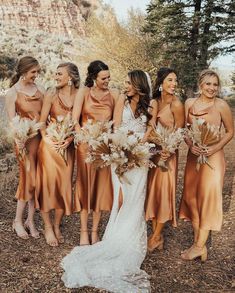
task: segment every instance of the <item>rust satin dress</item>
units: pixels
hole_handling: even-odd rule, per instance
[[[87,155],[88,149],[86,144],[80,144],[77,149],[77,175],[74,202],[74,211],[80,211],[83,209],[88,211],[92,210],[96,212],[103,210],[110,211],[112,207],[113,197],[113,191],[111,177],[111,171],[110,167],[101,168],[97,169],[91,164],[86,163],[85,160]],[[109,93],[98,99],[90,89],[84,100],[81,117],[81,127],[86,123],[88,119],[92,119],[94,121],[108,121],[112,119],[114,107],[114,99],[110,93]]]
[[[34,199],[35,190],[37,155],[38,148],[41,138],[40,133],[38,135],[28,140],[26,148],[27,148],[28,152],[27,156],[30,162],[29,169],[25,167],[25,161],[18,160],[19,162],[19,183],[16,194],[16,198],[19,200],[26,201]],[[32,120],[34,119],[39,120],[42,106],[43,99],[43,95],[38,89],[34,96],[28,96],[23,93],[16,90],[17,96],[15,103],[16,114],[23,118],[27,118]],[[16,154],[18,157],[18,150],[16,145]]]
[[[218,231],[221,230],[223,213],[222,212],[222,191],[225,168],[224,150],[220,150],[208,158],[210,164],[215,169],[212,169],[206,164],[201,165],[199,171],[196,171],[197,156],[193,155],[189,149],[185,171],[183,196],[180,207],[179,217],[190,220],[202,229]],[[195,102],[193,104],[189,109],[187,120],[188,123],[192,123],[192,118],[197,117],[205,119],[209,123],[221,127],[222,121],[220,113],[216,107],[215,100],[206,105],[202,105],[196,107]]]
[[[43,212],[48,212],[53,209],[60,209],[64,210],[65,215],[70,215],[72,211],[72,180],[74,161],[74,147],[72,142],[67,149],[68,158],[67,159],[67,166],[61,155],[57,153],[57,151],[42,138],[39,148],[38,153],[38,159],[36,183],[36,189],[35,202],[36,208],[38,208]],[[49,114],[51,123],[56,120],[56,116],[64,116],[72,111],[72,107],[70,108],[63,104],[57,93],[55,99],[53,103]]]
[[[158,167],[150,169],[148,174],[147,195],[145,205],[146,216],[146,220],[155,219],[160,223],[164,223],[170,220],[173,226],[177,225],[176,221],[175,202],[176,189],[178,157],[178,153],[171,156],[168,160],[169,166],[169,170],[166,172],[160,171],[162,170]],[[175,123],[174,117],[171,108],[171,104],[168,104],[158,112],[157,118],[157,122],[159,122],[165,127],[174,127]],[[161,157],[157,154],[153,159],[155,165]]]

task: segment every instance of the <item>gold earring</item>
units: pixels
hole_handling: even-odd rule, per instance
[[[68,81],[68,86],[72,86],[72,80],[70,78]]]

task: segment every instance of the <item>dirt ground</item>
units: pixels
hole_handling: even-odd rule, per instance
[[[211,233],[208,242],[209,260],[203,264],[198,260],[187,262],[180,259],[180,251],[192,244],[192,231],[190,223],[179,221],[177,229],[167,225],[164,230],[165,244],[164,250],[160,252],[156,250],[152,253],[147,255],[142,266],[150,276],[151,285],[153,293],[162,292],[182,293],[197,292],[235,292],[235,282],[233,269],[234,257],[234,237],[235,203],[234,199],[235,187],[234,177],[235,171],[235,138],[225,149],[227,167],[223,192],[224,222],[222,232]],[[59,265],[61,260],[79,241],[79,218],[77,214],[64,218],[62,228],[66,239],[65,243],[56,248],[49,247],[45,242],[42,233],[40,239],[21,240],[11,230],[12,221],[14,217],[16,204],[14,197],[17,185],[18,168],[12,154],[6,154],[1,158],[2,168],[0,174],[0,233],[1,237],[0,248],[0,292],[8,293],[51,292],[75,292],[106,292],[90,288],[86,288],[70,290],[65,288],[61,280],[62,270]],[[179,176],[177,190],[177,210],[182,191],[183,172],[186,158],[186,148],[183,144],[180,151]],[[104,214],[101,221],[100,230],[102,236],[108,219],[108,214]],[[35,216],[37,225],[42,232],[42,224],[38,211]],[[232,112],[235,114],[235,107]]]

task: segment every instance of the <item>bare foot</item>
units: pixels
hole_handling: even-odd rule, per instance
[[[44,234],[46,241],[46,243],[50,246],[54,247],[58,246],[58,242],[53,230],[52,226],[47,226],[47,228],[46,226],[44,230]]]
[[[12,231],[15,231],[18,237],[19,237],[26,240],[27,239],[29,239],[29,236],[27,232],[24,227],[22,222],[14,220],[12,226]]]
[[[91,231],[91,239],[92,245],[100,241],[98,234],[99,233],[95,230],[93,231]]]
[[[80,233],[80,246],[86,245],[90,245],[89,237],[88,235],[88,231],[86,230],[81,230]]]
[[[26,220],[25,224],[24,222],[25,229],[26,227],[29,231],[31,236],[36,239],[40,238],[39,231],[37,230],[33,221]]]
[[[62,234],[60,230],[60,225],[54,224],[54,233],[57,239],[59,244],[60,244],[64,243],[65,239],[64,241],[64,236]]]

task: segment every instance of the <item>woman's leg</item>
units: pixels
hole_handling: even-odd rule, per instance
[[[98,231],[98,227],[101,215],[101,212],[94,212],[93,210],[93,222],[91,234],[91,238],[92,244],[94,244],[99,241]]]
[[[17,236],[23,239],[28,239],[29,237],[28,233],[27,232],[24,227],[23,222],[23,213],[26,206],[27,202],[19,200],[17,202],[16,213],[15,218],[13,222],[12,229],[16,232]]]
[[[56,237],[58,241],[58,243],[64,243],[64,238],[62,234],[61,235],[60,227],[62,219],[64,214],[64,210],[60,209],[55,209],[54,226],[54,232]]]
[[[48,212],[41,212],[42,218],[43,218],[44,226],[44,234],[47,244],[48,244],[53,247],[56,246],[58,246],[58,242],[56,236],[55,236],[53,228],[50,217],[50,213]]]
[[[162,234],[162,231],[164,227],[164,223],[160,223],[156,221],[154,225],[155,229],[150,238],[149,236],[148,243],[148,248],[151,252],[152,251],[156,248],[160,249],[159,250],[163,249],[163,245],[164,241]]]
[[[208,238],[209,234],[209,230],[198,229],[198,235],[196,243],[194,243],[192,247],[189,248],[189,249],[182,253],[181,257],[185,260],[192,260],[196,258],[197,257],[201,257],[201,261],[206,261],[207,257],[207,253],[206,242]]]
[[[90,244],[88,232],[88,211],[86,210],[81,210],[80,215],[81,222],[80,237],[80,245],[88,245]]]
[[[155,231],[157,224],[157,220],[154,218],[152,221],[152,231]]]
[[[34,220],[35,207],[34,206],[34,200],[32,199],[28,201],[28,214],[27,218],[25,222],[25,226],[29,229],[31,236],[35,238],[40,238],[39,233],[35,227]]]

